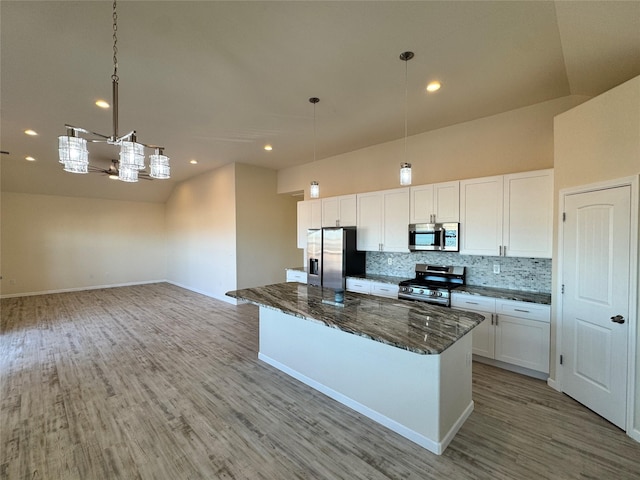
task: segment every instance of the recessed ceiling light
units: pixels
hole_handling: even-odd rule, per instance
[[[198,161],[194,159],[192,159],[191,161],[190,159],[190,164],[193,164],[194,165],[198,163]]]
[[[30,156],[26,156],[25,159],[26,160],[32,162],[36,160],[34,157]]]
[[[28,129],[23,132],[26,134],[32,136],[37,136],[38,134],[37,132],[31,129]]]
[[[110,107],[109,103],[107,101],[100,99],[95,102],[95,105],[101,108],[106,109]]]
[[[426,90],[429,92],[434,92],[440,89],[441,87],[441,83],[437,81],[432,81],[434,82],[431,82],[427,85]]]
[[[272,145],[268,144],[264,146],[264,150],[268,151],[272,151],[273,149]]]

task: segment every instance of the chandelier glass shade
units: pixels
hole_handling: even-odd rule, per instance
[[[88,158],[87,141],[83,138],[72,135],[59,136],[59,158],[60,163],[64,164],[64,170],[73,173],[88,173]]]
[[[117,20],[116,1],[113,0],[113,60],[114,70],[111,77],[112,81],[113,131],[112,135],[105,135],[87,130],[83,128],[66,125],[67,134],[58,137],[59,155],[59,160],[64,166],[65,171],[73,173],[88,173],[92,168],[89,164],[87,142],[99,142],[120,146],[118,172],[118,179],[127,182],[137,182],[139,172],[145,170],[145,148],[154,148],[156,153],[150,156],[150,177],[158,179],[165,179],[170,178],[169,158],[163,154],[164,147],[149,145],[137,142],[135,130],[120,136],[118,132],[118,91],[117,30]],[[93,171],[105,171],[93,167]],[[84,134],[89,139],[78,136]]]

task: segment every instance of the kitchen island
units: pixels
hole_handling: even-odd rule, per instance
[[[481,315],[432,305],[346,292],[343,306],[332,305],[333,291],[297,283],[284,283],[229,292],[229,296],[258,305],[260,309],[259,344],[258,358],[437,454],[441,454],[473,410],[471,394],[471,335],[466,335],[484,319]]]

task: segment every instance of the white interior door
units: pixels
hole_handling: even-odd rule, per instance
[[[630,267],[630,219],[631,187],[626,186],[564,196],[566,218],[563,228],[563,267],[562,278],[564,288],[562,325],[563,391],[621,428],[626,429],[626,411],[629,295]]]

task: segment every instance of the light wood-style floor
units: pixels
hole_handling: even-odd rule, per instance
[[[22,479],[388,479],[640,479],[640,445],[600,417],[540,381],[475,363],[473,393],[476,409],[442,456],[437,456],[257,360],[258,335],[256,306],[233,306],[166,284],[148,285],[2,300],[1,358],[0,479]]]

